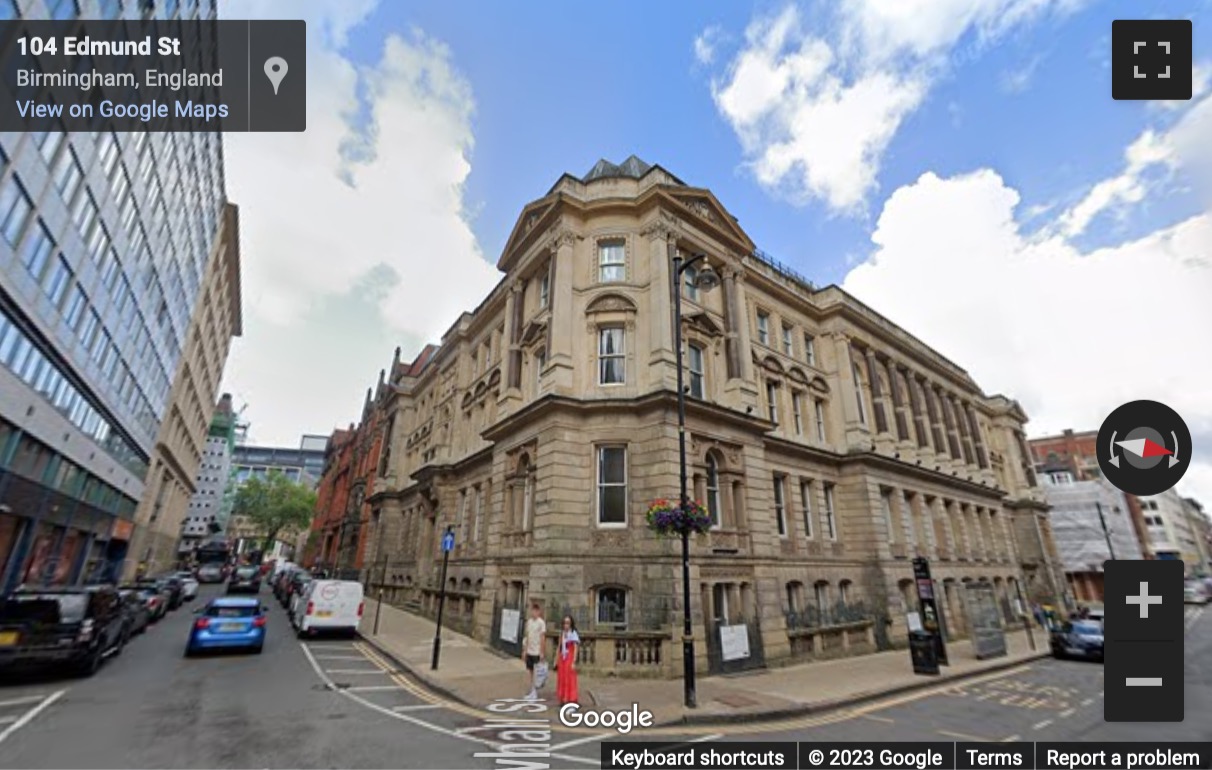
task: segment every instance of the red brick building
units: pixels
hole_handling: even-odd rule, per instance
[[[366,554],[371,518],[370,507],[365,501],[373,492],[375,476],[378,470],[385,429],[383,417],[390,389],[385,372],[381,370],[376,388],[368,388],[359,422],[333,431],[326,446],[325,467],[317,488],[317,505],[311,528],[312,533],[304,559],[304,564],[337,571],[354,570],[361,571],[374,554]],[[392,365],[393,372],[400,367],[398,347]]]
[[[1030,439],[1028,443],[1037,474],[1068,472],[1074,481],[1092,480],[1101,476],[1096,453],[1097,431],[1076,432],[1071,429],[1067,429],[1061,434]],[[1134,495],[1124,493],[1134,531],[1147,559],[1153,558],[1149,537],[1140,503]]]

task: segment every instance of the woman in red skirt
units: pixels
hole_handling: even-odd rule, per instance
[[[578,682],[576,668],[576,662],[580,641],[573,619],[569,616],[563,617],[561,633],[557,650],[557,688],[556,693],[559,704],[578,703]]]

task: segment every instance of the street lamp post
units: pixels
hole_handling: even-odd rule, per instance
[[[685,425],[685,394],[683,364],[682,323],[682,275],[700,261],[704,261],[704,267],[695,273],[693,278],[695,287],[704,290],[710,290],[719,284],[719,277],[709,264],[705,263],[706,254],[698,253],[684,260],[674,244],[670,242],[669,247],[673,265],[672,284],[674,315],[678,424],[680,503],[683,510],[689,504]],[[681,536],[683,595],[683,644],[684,700],[686,708],[696,708],[695,659],[691,611],[689,531],[682,531]]]

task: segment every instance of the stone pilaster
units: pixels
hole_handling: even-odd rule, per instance
[[[574,372],[575,368],[573,334],[576,327],[574,320],[574,296],[573,291],[575,267],[574,248],[580,237],[565,225],[555,225],[549,235],[552,253],[552,267],[550,346],[548,356],[554,391],[563,395],[572,395],[574,384]]]
[[[869,385],[872,395],[872,408],[874,415],[876,433],[880,435],[888,433],[889,429],[886,412],[881,380],[879,373],[881,367],[872,350],[868,348],[864,352]]]
[[[869,429],[860,418],[860,401],[862,395],[855,380],[852,353],[853,349],[850,338],[843,334],[836,334],[834,338],[835,353],[837,360],[837,380],[834,384],[834,392],[839,394],[842,407],[845,447],[863,449],[870,448],[870,438]]]

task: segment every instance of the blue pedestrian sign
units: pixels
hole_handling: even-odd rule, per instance
[[[453,532],[447,531],[443,536],[441,542],[441,548],[443,552],[449,552],[453,550],[455,545],[455,537]]]

